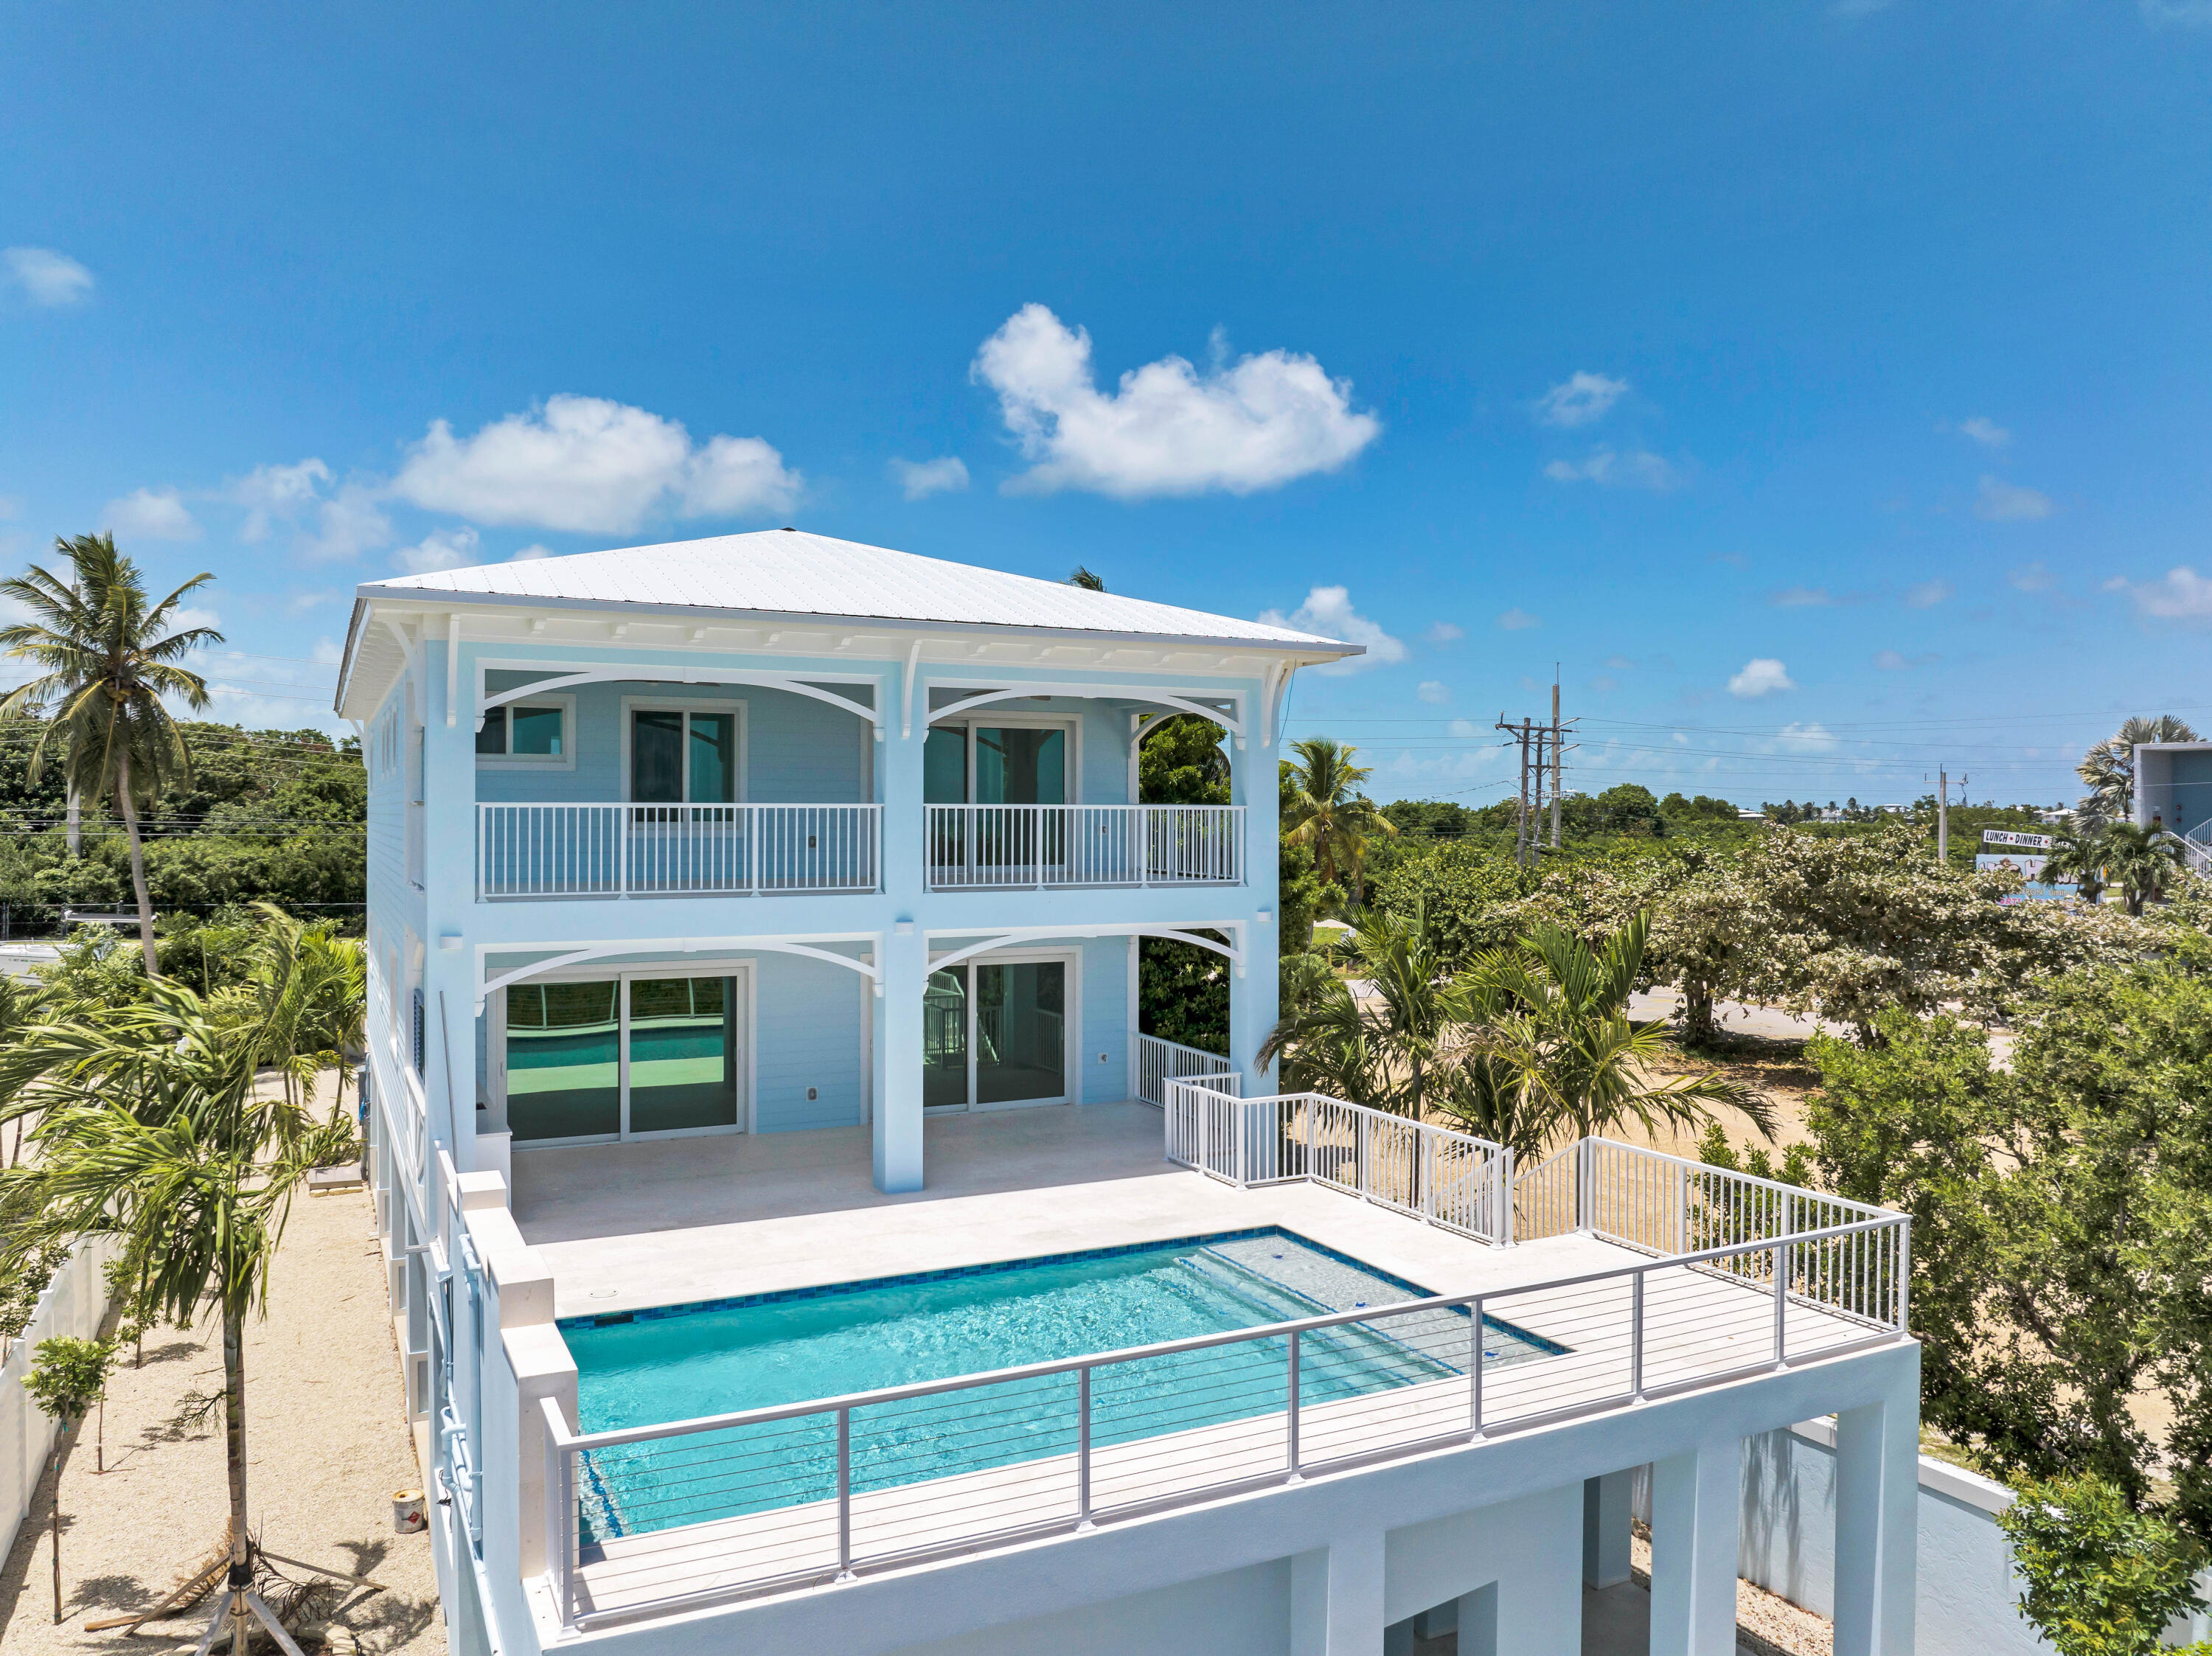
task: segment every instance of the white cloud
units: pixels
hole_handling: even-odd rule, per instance
[[[1605,659],[1603,665],[1608,669],[1616,671],[1633,670],[1637,664],[1633,660],[1620,655],[1613,655]]]
[[[325,604],[342,598],[345,594],[337,590],[307,590],[295,592],[285,601],[284,612],[288,618],[297,618]]]
[[[265,537],[272,516],[291,521],[319,500],[319,485],[331,482],[331,470],[319,458],[311,458],[292,465],[264,464],[231,485],[231,499],[249,509],[240,537],[251,543]]]
[[[1451,739],[1461,740],[1475,739],[1482,734],[1474,721],[1462,719],[1455,719],[1449,725],[1447,733]]]
[[[31,304],[44,307],[61,307],[83,303],[90,298],[96,284],[93,275],[82,264],[55,250],[30,246],[12,246],[0,252],[0,267],[4,269],[8,285],[21,292]]]
[[[1976,416],[1960,422],[1958,429],[1961,434],[1988,448],[2001,449],[2010,443],[2012,432],[1984,416]]]
[[[1536,628],[1541,625],[1540,618],[1515,606],[1496,617],[1495,625],[1503,630],[1524,630]]]
[[[482,561],[479,553],[479,535],[474,528],[461,526],[452,529],[434,531],[416,546],[399,549],[393,555],[395,563],[410,573],[419,573],[469,566]]]
[[[2010,483],[1990,475],[1983,475],[1973,508],[1976,516],[1990,521],[2029,521],[2048,517],[2056,508],[2048,496],[2035,489]]]
[[[1594,691],[1601,694],[1608,694],[1619,688],[1618,681],[1610,676],[1601,675],[1591,681],[1591,687]]]
[[[1310,673],[1342,676],[1405,661],[1409,652],[1404,643],[1352,610],[1346,586],[1313,586],[1301,607],[1286,616],[1275,609],[1265,612],[1258,618],[1266,624],[1289,628],[1366,646],[1366,654],[1305,670]]]
[[[557,394],[527,413],[510,415],[465,439],[456,439],[447,421],[434,421],[392,481],[390,492],[424,509],[453,513],[481,523],[522,525],[580,532],[630,531],[658,511],[684,517],[745,515],[787,508],[797,497],[801,481],[763,440],[718,435],[695,448],[684,425],[634,407],[597,397]]]
[[[2057,577],[2039,561],[2008,571],[2008,583],[2016,590],[2031,593],[2048,591],[2056,586]]]
[[[1824,588],[1809,588],[1800,585],[1776,592],[1771,596],[1771,602],[1774,606],[1782,608],[1827,607],[1833,605],[1838,601]]]
[[[1433,646],[1442,646],[1462,640],[1465,635],[1464,629],[1456,624],[1448,622],[1439,621],[1425,629],[1422,635],[1425,641]]]
[[[1204,373],[1173,355],[1124,373],[1112,394],[1097,389],[1087,331],[1066,327],[1048,306],[1027,304],[980,347],[970,375],[997,391],[1006,426],[1032,468],[1002,486],[1008,493],[1048,493],[1064,488],[1085,489],[1124,500],[1192,495],[1218,489],[1242,495],[1344,466],[1380,435],[1380,420],[1351,407],[1351,382],[1329,378],[1313,357],[1279,350],[1212,363]]]
[[[1602,418],[1630,388],[1628,381],[1585,371],[1577,371],[1566,381],[1551,388],[1538,403],[1538,417],[1543,424],[1570,428],[1587,425]]]
[[[1911,664],[1908,658],[1896,650],[1886,649],[1875,653],[1872,659],[1873,665],[1878,670],[1888,671],[1907,670]]]
[[[532,543],[519,549],[510,555],[508,561],[538,561],[558,555],[549,548],[541,543]]]
[[[1819,723],[1793,723],[1783,727],[1778,735],[1782,745],[1791,752],[1809,753],[1831,751],[1838,745],[1837,739]]]
[[[1451,692],[1449,687],[1438,681],[1424,681],[1418,686],[1417,694],[1419,700],[1425,703],[1438,705],[1448,703],[1451,698]]]
[[[317,531],[301,537],[297,548],[304,557],[320,561],[345,560],[389,543],[392,537],[392,526],[377,503],[376,491],[362,484],[350,483],[341,486],[334,496],[319,501],[317,509]]]
[[[1776,658],[1751,658],[1744,668],[1731,676],[1727,684],[1730,693],[1741,698],[1752,699],[1772,693],[1796,689],[1796,685],[1788,675],[1784,663]]]
[[[1915,584],[1907,588],[1905,594],[1905,601],[1908,607],[1917,609],[1931,608],[1942,603],[1953,596],[1955,589],[1949,581],[1938,579]]]
[[[918,500],[935,493],[963,491],[969,487],[970,476],[963,461],[955,456],[918,462],[893,458],[887,467],[891,478],[900,485],[907,500]]]
[[[2154,28],[2171,27],[2212,28],[2212,0],[2140,0],[2140,9],[2147,23]]]
[[[1677,487],[1680,481],[1680,469],[1657,454],[1640,450],[1620,452],[1601,446],[1582,461],[1553,460],[1543,469],[1546,477],[1559,482],[1589,482],[1606,488],[1635,488],[1662,492]]]
[[[175,489],[154,490],[143,488],[109,502],[100,515],[100,528],[129,539],[177,541],[197,539],[201,529]]]
[[[2199,575],[2191,566],[2174,567],[2157,580],[2136,584],[2118,577],[2105,584],[2107,590],[2126,591],[2144,615],[2161,619],[2212,622],[2212,579]]]

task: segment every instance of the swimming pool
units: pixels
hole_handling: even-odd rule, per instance
[[[688,1419],[969,1374],[1428,1297],[1429,1290],[1280,1229],[1270,1228],[562,1322],[578,1368],[580,1425],[588,1432]],[[586,1540],[828,1498],[835,1492],[835,1417],[818,1416],[589,1452],[582,1495]],[[854,1410],[850,1449],[854,1489],[863,1491],[1073,1451],[1076,1376],[1069,1373]],[[1285,1340],[1255,1340],[1097,1368],[1091,1402],[1093,1444],[1114,1443],[1281,1410],[1288,1402]],[[1301,1339],[1300,1397],[1306,1405],[1464,1373],[1468,1344],[1468,1312],[1461,1307],[1313,1331]],[[1486,1316],[1484,1367],[1534,1360],[1565,1348]]]

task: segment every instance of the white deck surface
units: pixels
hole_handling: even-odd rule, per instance
[[[1501,1293],[1491,1313],[1568,1347],[1565,1354],[1485,1368],[1485,1428],[1626,1400],[1632,1364],[1631,1280],[1508,1291],[1648,1260],[1648,1256],[1579,1236],[1495,1249],[1323,1187],[1303,1184],[1241,1191],[1164,1162],[1158,1111],[1127,1104],[966,1116],[929,1123],[929,1189],[885,1198],[870,1186],[866,1133],[838,1131],[523,1153],[515,1156],[517,1217],[551,1263],[561,1315],[604,1312],[1277,1224],[1443,1294]],[[835,1506],[811,1504],[625,1537],[594,1551],[579,1573],[578,1609],[605,1613],[834,1567]],[[856,1565],[1075,1517],[1074,1458],[1059,1453],[856,1495],[852,1540]],[[1643,1377],[1650,1390],[1741,1372],[1771,1360],[1774,1301],[1763,1289],[1674,1266],[1647,1274]],[[1103,1522],[1116,1507],[1185,1496],[1284,1468],[1286,1424],[1280,1410],[1097,1449],[1092,1504]],[[1471,1387],[1457,1377],[1309,1405],[1301,1413],[1303,1464],[1406,1447],[1468,1429]],[[1865,1325],[1793,1304],[1786,1338],[1794,1358],[1866,1339]],[[943,1439],[1000,1429],[987,1392],[939,1415]]]
[[[516,1221],[556,1273],[556,1315],[592,1314],[1279,1224],[1439,1293],[1462,1293],[1602,1269],[1642,1257],[1577,1237],[1496,1249],[1321,1187],[1302,1184],[1240,1191],[1164,1160],[1162,1112],[1139,1103],[980,1113],[927,1124],[927,1189],[890,1197],[873,1190],[866,1129],[660,1140],[626,1145],[517,1151],[514,1157]]]

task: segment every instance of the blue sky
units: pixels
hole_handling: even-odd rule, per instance
[[[1911,798],[1939,761],[1972,773],[1973,798],[2070,798],[2072,758],[2127,712],[2179,711],[2211,727],[2212,0],[1808,5],[974,8],[7,8],[0,224],[0,561],[19,566],[64,534],[109,525],[159,579],[214,570],[224,717],[329,724],[325,691],[351,586],[394,570],[785,524],[1056,579],[1085,563],[1120,591],[1237,614],[1299,613],[1375,645],[1370,666],[1298,682],[1292,725],[1348,737],[1377,765],[1377,793],[1496,799],[1510,766],[1490,721],[1543,708],[1554,661],[1582,729],[1574,780],[1764,798]]]

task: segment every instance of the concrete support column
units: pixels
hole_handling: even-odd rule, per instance
[[[1384,1611],[1385,1544],[1382,1532],[1341,1538],[1327,1549],[1295,1556],[1291,1561],[1291,1656],[1383,1656],[1385,1633]]]
[[[898,919],[876,951],[879,993],[873,1006],[872,1155],[874,1185],[886,1193],[921,1190],[924,1182],[922,1090],[922,1003],[929,967],[924,906],[927,900],[923,755],[927,732],[927,690],[901,681],[899,694],[908,698],[890,713],[882,744],[883,866],[884,891]]]
[[[1651,1656],[1733,1656],[1735,1644],[1741,1461],[1741,1440],[1732,1438],[1652,1464],[1652,1569],[1650,1646]]]
[[[1584,1481],[1583,1579],[1585,1585],[1595,1588],[1608,1587],[1630,1580],[1632,1564],[1632,1471],[1625,1470]]]
[[[1263,1070],[1256,1064],[1258,1052],[1272,1032],[1279,1016],[1279,985],[1278,961],[1282,939],[1279,880],[1279,749],[1273,745],[1261,746],[1256,729],[1244,742],[1231,743],[1232,802],[1246,808],[1243,858],[1252,921],[1244,927],[1241,943],[1247,960],[1231,984],[1230,1058],[1243,1078],[1246,1096],[1264,1096],[1276,1091],[1273,1065]],[[1260,698],[1255,696],[1246,702],[1248,719],[1258,716]],[[1293,939],[1293,945],[1303,949],[1305,939]]]
[[[1834,1615],[1836,1656],[1911,1656],[1914,1639],[1918,1436],[1917,1396],[1911,1393],[1838,1413],[1836,1441],[1837,1516]]]

